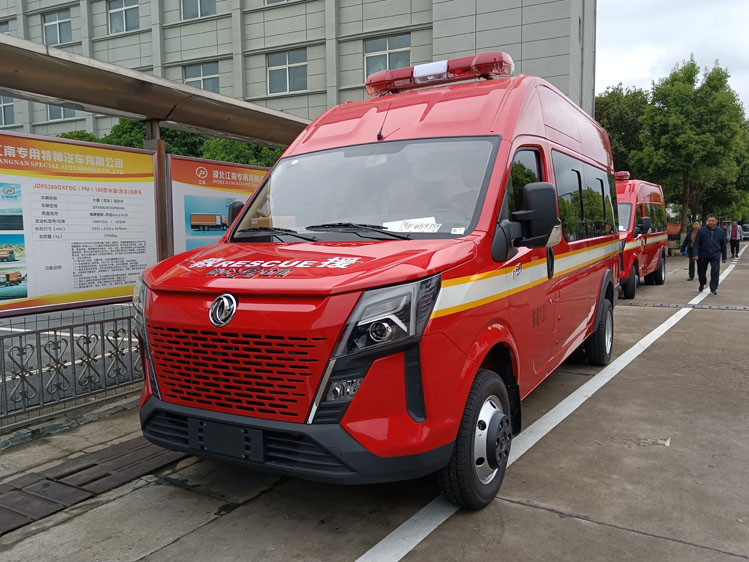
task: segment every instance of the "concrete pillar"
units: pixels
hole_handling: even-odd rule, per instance
[[[163,51],[162,46],[163,42],[162,31],[162,0],[151,0],[151,5],[152,55],[153,75],[163,77]]]
[[[231,0],[232,28],[232,50],[233,56],[232,60],[233,80],[233,97],[244,100],[245,96],[245,70],[243,50],[244,38],[244,16],[242,10],[242,0]]]
[[[21,38],[28,39],[28,25],[27,18],[25,14],[26,0],[17,0],[16,7],[17,24]],[[28,101],[17,100],[13,103],[21,103],[26,116],[23,126],[23,131],[26,133],[33,133],[32,124],[32,108],[33,110],[32,102]]]
[[[338,105],[338,51],[337,28],[337,4],[336,0],[325,0],[326,44],[326,73],[327,107],[333,107]]]

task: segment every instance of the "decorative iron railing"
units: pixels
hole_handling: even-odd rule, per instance
[[[0,432],[35,422],[41,418],[80,408],[101,401],[137,392],[143,377],[132,308],[129,304],[93,308],[4,320],[0,326]]]

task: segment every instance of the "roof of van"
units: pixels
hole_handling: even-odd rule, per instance
[[[621,196],[630,195],[633,199],[636,195],[638,202],[660,203],[665,204],[664,194],[661,186],[644,180],[634,179],[622,180],[616,181],[617,195]]]
[[[423,138],[498,135],[510,141],[517,133],[549,139],[589,157],[607,168],[611,168],[610,146],[605,130],[553,86],[540,78],[522,75],[493,80],[468,82],[420,89],[353,102],[348,102],[330,109],[310,124],[289,147],[286,154],[299,154],[339,147],[377,142],[378,131],[382,133],[383,141]]]

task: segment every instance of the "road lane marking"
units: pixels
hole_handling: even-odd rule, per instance
[[[508,467],[525,453],[615,376],[690,312],[693,308],[685,308],[679,310],[570,395],[551,410],[518,435],[513,441]],[[360,557],[355,562],[398,562],[459,509],[441,494],[420,510]],[[707,287],[687,304],[697,304],[710,295]],[[733,270],[737,262],[733,261],[719,277],[721,283]],[[740,257],[746,249],[746,244],[740,253]]]

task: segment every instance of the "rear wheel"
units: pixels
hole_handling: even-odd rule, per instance
[[[659,258],[658,266],[657,270],[652,273],[647,275],[645,278],[648,284],[661,285],[665,283],[666,272],[665,261],[663,254],[661,254]]]
[[[666,278],[666,270],[665,257],[662,253],[659,262],[659,266],[658,270],[654,274],[653,281],[655,285],[664,285]]]
[[[499,375],[492,371],[480,369],[474,381],[465,408],[451,458],[448,464],[440,473],[440,483],[442,491],[452,502],[464,509],[477,510],[486,506],[495,498],[504,476],[508,461],[512,436],[509,401],[506,387]]]
[[[636,291],[637,279],[636,264],[633,264],[630,273],[629,277],[623,287],[623,294],[624,298],[629,299],[634,299]]]
[[[613,316],[613,311],[611,303],[608,299],[604,299],[601,304],[602,308],[601,314],[596,329],[593,333],[585,342],[586,355],[590,364],[598,366],[605,366],[610,362],[613,345],[613,335],[614,331]]]

